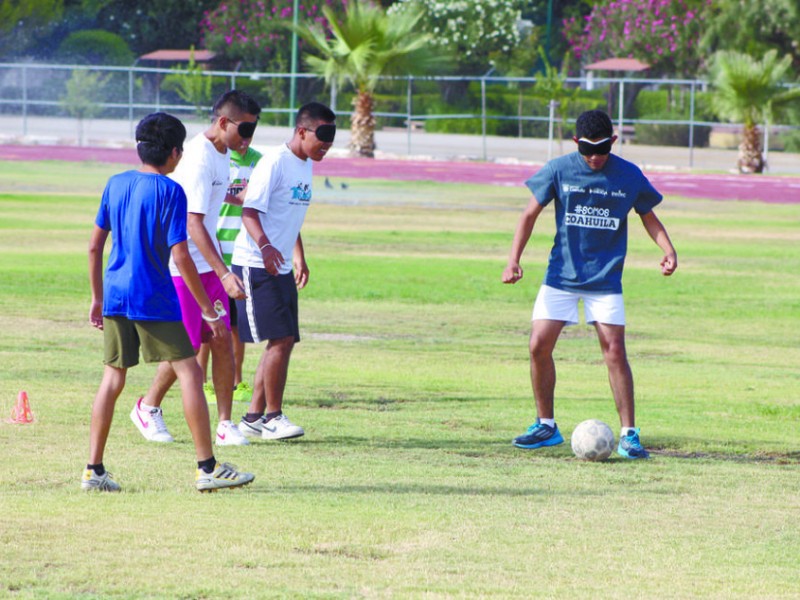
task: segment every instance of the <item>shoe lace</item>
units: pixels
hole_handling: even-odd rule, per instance
[[[163,419],[163,412],[159,409],[153,409],[150,413],[150,418],[156,429],[157,433],[167,433],[168,431],[165,423]]]

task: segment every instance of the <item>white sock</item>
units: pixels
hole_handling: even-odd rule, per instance
[[[546,425],[550,427],[555,427],[555,419],[551,418],[550,419],[540,418],[539,420],[540,424]]]
[[[150,412],[154,409],[157,409],[158,407],[153,406],[146,404],[142,401],[140,404],[140,409],[146,412]]]
[[[635,428],[631,427],[622,427],[620,433],[620,437],[625,437],[636,432]]]

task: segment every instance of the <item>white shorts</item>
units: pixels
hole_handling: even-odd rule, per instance
[[[585,318],[587,324],[599,323],[613,325],[625,325],[625,312],[622,294],[575,292],[565,291],[542,284],[533,307],[532,320],[551,320],[562,321],[569,325],[579,324],[578,305],[579,300],[583,300]]]

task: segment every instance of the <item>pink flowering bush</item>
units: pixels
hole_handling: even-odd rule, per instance
[[[244,70],[287,72],[291,53],[291,31],[289,27],[293,20],[293,0],[231,0],[221,2],[216,9],[206,12],[200,24],[204,47],[221,54],[232,63],[241,62]],[[328,25],[320,10],[325,4],[338,11],[346,5],[346,0],[299,0],[298,21],[302,23],[318,23],[327,29]]]
[[[668,74],[676,76],[694,77],[703,59],[698,47],[703,31],[703,14],[712,5],[712,0],[614,0],[595,4],[589,16],[566,19],[563,23],[563,33],[568,42],[572,53],[583,65],[609,58],[635,58],[651,65],[650,74]]]

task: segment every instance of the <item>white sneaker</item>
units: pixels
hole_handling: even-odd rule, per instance
[[[287,418],[284,413],[263,423],[262,428],[262,439],[275,440],[289,439],[303,436],[305,432],[303,428],[294,424]]]
[[[83,491],[94,491],[119,492],[122,488],[111,477],[109,472],[107,471],[102,475],[97,475],[93,469],[85,469],[82,478],[81,486]]]
[[[130,414],[130,418],[147,441],[167,443],[174,441],[164,422],[161,407],[148,410],[141,408],[143,397],[140,397],[136,403]]]
[[[266,421],[266,418],[263,414],[259,419],[254,422],[249,422],[243,417],[237,427],[240,433],[249,438],[256,438],[261,439],[263,427]]]
[[[227,463],[217,463],[215,470],[211,473],[206,473],[201,469],[196,469],[196,489],[201,492],[213,492],[218,489],[238,487],[246,485],[250,483],[254,480],[254,475],[250,473],[240,472],[232,465]]]
[[[218,426],[216,433],[216,445],[220,446],[233,445],[248,445],[249,441],[244,437],[237,427],[229,420],[227,421],[221,421]]]

